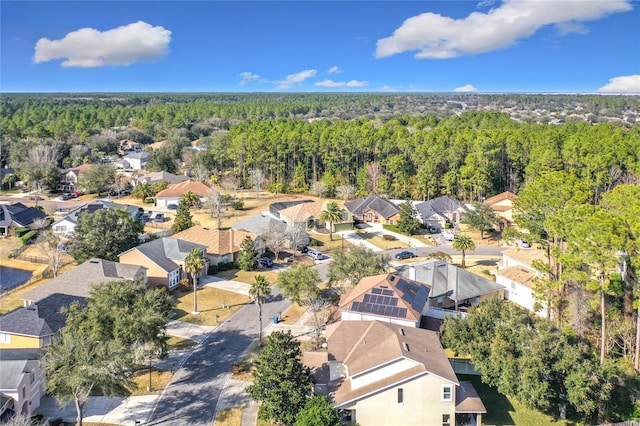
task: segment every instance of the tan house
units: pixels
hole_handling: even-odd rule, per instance
[[[305,202],[283,209],[279,211],[279,217],[288,225],[295,228],[305,229],[320,228],[328,228],[332,224],[320,220],[321,213],[327,209],[327,205],[330,201],[314,201],[310,202]],[[343,206],[342,219],[338,222],[332,223],[333,227],[332,232],[334,232],[353,229],[353,215]]]
[[[447,425],[452,426],[458,424],[480,425],[486,409],[470,382],[460,382],[442,348],[436,332],[377,321],[341,321],[328,326],[326,335],[329,370],[329,381],[327,388],[336,408],[341,412],[344,422],[366,426],[371,425],[380,426]]]
[[[188,180],[180,183],[170,185],[165,189],[156,194],[157,206],[165,207],[171,204],[178,204],[179,199],[188,192],[193,192],[199,197],[201,201],[204,201],[211,188],[203,183],[196,181]]]
[[[423,316],[428,315],[429,303],[429,287],[415,281],[407,279],[395,274],[381,274],[362,278],[358,284],[348,292],[342,296],[339,305],[342,321],[354,320],[361,321],[377,320],[409,327],[419,327]]]
[[[362,198],[345,202],[345,207],[353,216],[353,218],[365,223],[378,223],[392,225],[396,225],[400,218],[399,212],[400,210],[398,206],[389,200],[376,196],[371,196],[366,198]]]
[[[207,246],[178,239],[163,237],[140,245],[122,253],[119,256],[120,262],[144,266],[147,270],[148,282],[150,287],[164,286],[171,290],[177,288],[182,278],[186,277],[185,266],[185,259],[187,255],[192,249],[197,248],[204,257]],[[208,265],[207,261],[200,275],[207,275]]]
[[[243,241],[247,236],[254,240],[254,250],[258,253],[264,252],[265,248],[265,244],[264,239],[244,230],[233,229],[233,228],[222,230],[197,225],[171,236],[168,238],[178,239],[206,246],[205,257],[209,260],[210,264],[215,265],[219,263],[228,263],[237,260],[241,245]]]
[[[527,249],[513,248],[503,252],[503,259],[501,264],[495,274],[497,283],[505,287],[504,294],[505,299],[517,304],[540,316],[547,317],[547,310],[542,301],[536,301],[534,294],[534,289],[538,278],[542,277],[542,273],[533,267],[533,263],[537,261],[545,264],[548,262],[546,252],[542,250],[531,248]]]
[[[83,174],[87,172],[93,165],[91,164],[83,164],[73,168],[66,169],[61,172],[60,182],[58,188],[59,190],[67,192],[74,192],[80,189],[79,182]]]
[[[486,199],[483,203],[491,208],[500,220],[500,226],[501,230],[507,227],[511,227],[515,225],[513,219],[513,201],[517,196],[513,193],[509,191],[506,191],[502,193]]]

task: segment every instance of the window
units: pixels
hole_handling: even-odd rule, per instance
[[[398,388],[397,391],[397,400],[398,404],[403,404],[403,388]]]
[[[390,219],[389,222],[390,225],[395,225],[395,223],[394,219]]]
[[[442,426],[450,426],[450,414],[443,414],[442,417]]]
[[[443,385],[442,388],[442,401],[452,401],[452,396],[453,398],[452,391],[452,387],[449,385]]]
[[[50,334],[49,336],[45,336],[41,339],[43,339],[43,346],[47,346],[51,345],[52,341]]]
[[[11,339],[10,334],[4,333],[0,333],[0,343],[6,344],[10,344],[11,343]]]

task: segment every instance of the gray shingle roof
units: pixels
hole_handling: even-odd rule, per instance
[[[428,218],[435,214],[446,217],[448,213],[456,210],[460,208],[466,209],[465,205],[459,201],[447,195],[428,200],[415,204],[415,208],[423,219]]]
[[[137,206],[116,203],[103,200],[97,200],[81,206],[73,210],[60,219],[53,223],[52,227],[55,227],[56,224],[64,220],[67,220],[73,223],[77,223],[79,215],[86,212],[91,213],[104,208],[117,209],[127,212],[131,217],[135,217],[139,210]]]
[[[174,260],[184,261],[187,255],[193,248],[197,248],[206,251],[207,246],[200,244],[188,242],[180,239],[166,238],[159,238],[136,247],[130,250],[137,250],[168,273],[179,268],[179,265],[174,262]]]
[[[428,261],[399,266],[397,267],[398,273],[404,277],[411,278],[411,267],[415,268],[415,280],[431,286],[431,291],[430,298],[435,298],[445,296],[453,300],[461,301],[503,289],[503,286],[495,282],[463,269],[440,260],[434,259]]]
[[[290,240],[296,231],[284,222],[276,219],[268,215],[262,214],[259,215],[253,216],[232,225],[232,228],[236,230],[245,230],[255,235],[262,236],[272,231],[284,233]],[[297,244],[307,245],[309,241],[307,232],[297,236]]]
[[[345,206],[349,212],[350,212],[354,215],[361,215],[368,210],[372,210],[376,212],[386,219],[396,214],[400,211],[399,207],[390,201],[376,196],[371,196],[366,198],[362,198],[345,202]]]
[[[3,389],[12,390],[17,389],[20,384],[24,373],[28,372],[27,365],[31,362],[28,360],[2,360],[0,363],[0,388]]]
[[[45,298],[34,304],[16,309],[0,317],[0,331],[2,332],[34,337],[42,337],[54,334],[64,326],[66,322],[66,316],[60,312],[62,308],[69,307],[73,302],[86,303],[86,298],[56,293]]]
[[[103,282],[126,279],[133,280],[146,269],[142,266],[119,263],[97,258],[93,258],[28,292],[23,297],[24,300],[34,301],[39,301],[52,294],[59,293],[74,296],[85,297],[89,297],[92,286]]]

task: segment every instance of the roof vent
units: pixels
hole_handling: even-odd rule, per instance
[[[410,349],[408,343],[404,342],[403,341],[403,346],[404,348],[407,352],[411,350]]]
[[[394,281],[395,280],[395,276],[394,275],[390,275],[389,278],[390,281]]]
[[[405,332],[403,328],[400,328],[400,332],[404,337],[405,333]]]
[[[205,227],[203,227],[203,230],[207,230],[208,232],[209,228]]]
[[[88,262],[94,264],[98,264],[100,263],[99,260],[93,259]]]

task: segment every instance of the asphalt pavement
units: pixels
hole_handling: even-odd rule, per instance
[[[146,423],[150,425],[203,425],[212,426],[219,399],[230,375],[231,365],[239,359],[258,336],[258,307],[253,303],[244,307],[209,334],[191,354],[175,374],[171,383],[167,386],[158,399]],[[275,291],[269,301],[263,305],[263,328],[266,328],[276,315],[287,309],[291,302],[282,298],[280,292]]]

